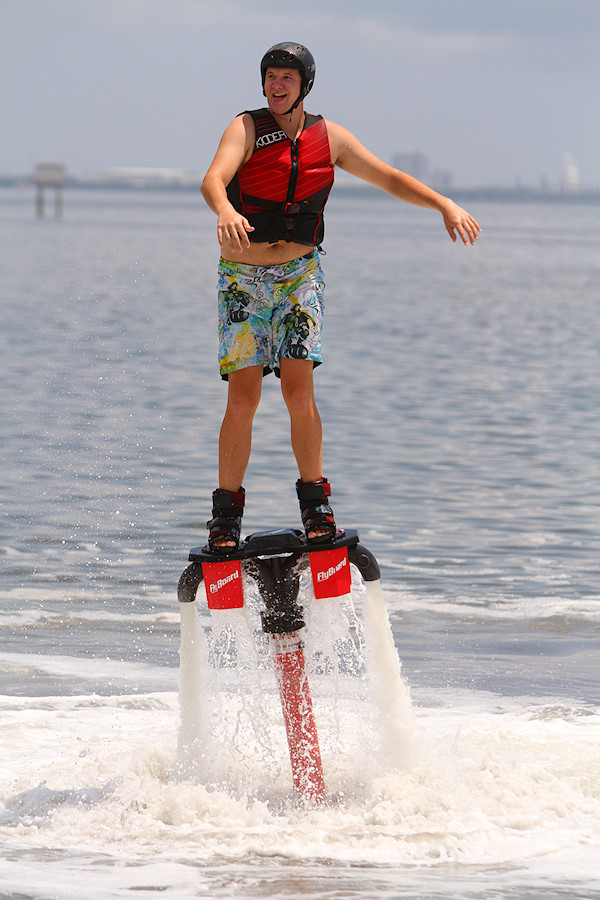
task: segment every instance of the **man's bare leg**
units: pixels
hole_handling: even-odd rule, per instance
[[[242,496],[241,501],[233,495],[243,495],[242,485],[250,457],[250,451],[252,444],[252,424],[259,401],[262,387],[262,366],[252,366],[229,374],[228,382],[227,403],[219,437],[219,490],[228,494],[227,504],[223,505],[223,496],[217,490],[213,495],[213,518],[209,523],[210,536],[209,543],[213,550],[228,550],[237,546],[237,537],[244,505]],[[236,514],[230,517],[235,526],[229,529],[222,523],[217,521],[221,518],[227,520],[228,516],[224,510],[229,508],[229,503]]]
[[[238,491],[243,481],[250,457],[252,437],[252,426],[254,417],[261,395],[263,369],[257,365],[229,373],[227,405],[219,435],[219,487],[225,490]]]
[[[292,447],[297,462],[301,480],[305,482],[316,482],[323,478],[322,469],[322,426],[314,395],[313,371],[314,367],[312,361],[281,358],[280,363],[282,393],[290,414]],[[324,536],[330,533],[330,529],[316,527],[314,531],[309,531],[307,537],[311,539]]]
[[[322,426],[314,395],[313,372],[313,361],[282,358],[280,364],[282,394],[290,415],[292,448],[297,462],[301,480],[307,482],[316,481],[322,478]]]

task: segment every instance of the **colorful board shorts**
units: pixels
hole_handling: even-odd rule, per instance
[[[317,250],[305,256],[279,265],[259,266],[238,263],[221,259],[218,272],[219,330],[219,357],[221,378],[227,379],[228,373],[255,365],[262,366],[265,375],[272,371],[279,375],[279,361],[280,357],[312,360],[315,366],[321,363],[321,331],[324,309],[324,280]]]

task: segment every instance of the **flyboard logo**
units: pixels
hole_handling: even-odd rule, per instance
[[[262,135],[256,139],[255,148],[259,149],[287,139],[287,135],[282,131],[278,131],[276,132],[272,132]]]
[[[316,598],[321,599],[329,597],[339,597],[351,593],[351,574],[349,565],[347,548],[343,547],[331,550],[310,552],[309,556],[313,581],[313,586]]]
[[[317,571],[317,581],[322,582],[327,580],[340,571],[343,567],[347,565],[347,559],[345,558],[335,566],[331,566],[328,570],[324,571]]]
[[[233,560],[216,563],[202,563],[202,570],[206,589],[208,606],[210,610],[243,608],[243,589],[241,575],[241,562]]]
[[[221,588],[235,580],[239,579],[240,575],[238,571],[236,571],[226,577],[211,583],[209,587],[210,592],[214,594],[218,592]]]

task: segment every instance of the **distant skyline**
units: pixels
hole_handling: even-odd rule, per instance
[[[596,111],[600,72],[600,0],[451,0],[310,0],[289,6],[258,0],[64,0],[0,0],[0,104],[3,140],[0,145],[0,174],[27,174],[38,161],[64,161],[72,174],[89,178],[110,167],[168,167],[203,172],[209,164],[223,129],[238,111],[263,104],[258,68],[261,55],[275,41],[294,38],[310,47],[317,60],[317,79],[306,108],[344,124],[385,161],[413,147],[426,155],[433,169],[450,171],[455,186],[562,184],[566,159],[577,169],[583,187],[600,187],[600,122]]]

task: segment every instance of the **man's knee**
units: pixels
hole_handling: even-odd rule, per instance
[[[258,367],[247,367],[249,368],[230,373],[228,380],[228,398],[227,403],[228,411],[236,415],[253,415],[260,401],[262,386],[262,368]]]
[[[281,389],[286,404],[291,413],[305,414],[314,412],[316,407],[312,374],[312,366],[306,367],[301,370],[296,369],[290,373],[284,374],[285,370],[282,365]]]

